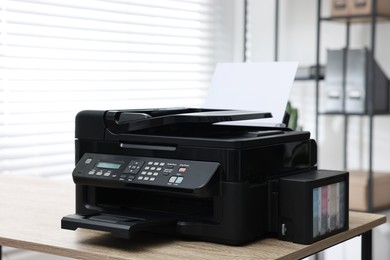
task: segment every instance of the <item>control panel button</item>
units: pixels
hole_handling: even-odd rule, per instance
[[[183,183],[182,182],[184,178],[182,177],[177,177],[176,181],[174,182],[177,184]]]
[[[146,171],[142,171],[141,174],[142,175],[146,175],[148,173]]]
[[[178,172],[183,173],[184,173],[188,170],[187,169],[186,167],[180,167],[178,170]]]
[[[175,182],[177,177],[176,176],[172,176],[171,178],[170,176],[169,183],[174,183]]]
[[[91,158],[87,158],[85,161],[85,164],[89,164],[93,161],[92,160]]]
[[[158,176],[158,172],[154,172],[153,175],[154,176]]]
[[[98,171],[96,174],[98,176],[100,176],[104,173],[102,171]]]
[[[140,176],[136,179],[141,180],[143,180],[144,177]]]
[[[148,162],[148,165],[153,165],[153,162]]]
[[[155,181],[155,177],[152,177],[148,180],[152,181]]]
[[[142,167],[144,163],[144,161],[132,160],[128,165],[124,171],[124,173],[128,173],[136,175],[139,172]]]
[[[96,172],[92,170],[87,173],[90,175],[94,175],[95,173]]]

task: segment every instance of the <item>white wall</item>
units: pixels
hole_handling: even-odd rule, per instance
[[[214,45],[217,49],[217,55],[216,59],[219,62],[239,62],[243,61],[243,51],[244,38],[243,34],[244,28],[244,13],[243,9],[244,7],[244,0],[220,0],[215,3],[218,4],[218,8],[222,8],[221,17],[217,18],[222,20],[219,28],[215,31],[221,36],[217,38],[221,40]]]

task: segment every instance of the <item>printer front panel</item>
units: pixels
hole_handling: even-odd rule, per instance
[[[171,183],[172,189],[156,189],[137,186],[113,186],[100,182],[82,180],[78,177],[77,166],[75,170],[77,188],[76,201],[76,214],[87,217],[99,214],[109,214],[129,216],[160,216],[177,218],[177,226],[170,226],[167,232],[176,233],[181,235],[199,239],[228,244],[240,244],[248,242],[265,235],[267,229],[266,200],[266,185],[257,185],[241,179],[239,158],[240,150],[234,149],[225,149],[227,150],[193,147],[179,147],[174,151],[131,149],[122,149],[117,142],[78,141],[76,143],[79,165],[89,161],[92,169],[101,162],[99,161],[88,160],[91,154],[100,155],[103,151],[121,155],[117,158],[133,157],[144,158],[154,155],[158,160],[150,160],[157,169],[153,162],[166,162],[167,158],[178,158],[179,162],[181,157],[204,160],[207,165],[219,165],[214,174],[217,178],[207,188],[203,195],[187,193],[180,189],[180,184],[173,186]],[[108,155],[101,166],[106,167],[123,167],[118,165],[122,160],[106,160],[112,156]],[[146,175],[141,175],[150,161],[141,159],[144,163],[140,168],[135,178],[147,176],[149,171],[145,171]],[[175,176],[179,177],[179,166],[174,167]],[[185,181],[185,174],[191,174],[190,170],[181,174]],[[230,179],[226,181],[227,175],[225,169],[230,173]],[[168,183],[173,173],[165,177]],[[103,181],[104,176],[104,172],[99,176]],[[129,166],[131,162],[127,162],[122,165]],[[89,177],[90,168],[85,172]],[[95,177],[99,169],[95,169],[94,175]],[[173,187],[179,188],[175,193]],[[123,181],[128,181],[125,177]]]
[[[109,210],[110,211],[119,209],[129,211],[139,210],[164,212],[166,214],[188,214],[210,219],[212,218],[214,209],[212,200],[214,196],[219,196],[219,181],[221,174],[221,168],[219,163],[174,159],[169,159],[157,157],[147,157],[123,154],[123,149],[121,155],[102,154],[96,149],[97,153],[83,153],[73,172],[73,176],[76,186],[76,213],[86,215]],[[77,154],[81,155],[80,151],[84,151],[85,146],[82,141]],[[203,213],[199,214],[192,211],[198,211]],[[101,146],[108,146],[106,142]],[[193,210],[188,211],[192,206]],[[126,149],[126,153],[130,152]]]
[[[76,199],[76,213],[85,216],[100,214],[118,214],[126,216],[148,216],[154,216],[172,217],[175,221],[176,225],[170,225],[166,232],[174,233],[198,239],[228,244],[239,245],[267,235],[268,229],[268,189],[266,183],[268,179],[293,174],[300,170],[308,169],[315,164],[311,150],[315,148],[310,140],[277,143],[243,149],[225,149],[209,147],[173,145],[174,149],[165,149],[169,144],[164,143],[159,150],[159,144],[152,143],[136,148],[128,148],[117,141],[91,140],[76,140],[76,160],[80,161],[86,153],[117,155],[127,157],[139,157],[156,158],[161,161],[174,159],[215,163],[219,165],[214,185],[208,186],[205,193],[201,196],[195,193],[191,194],[179,189],[173,190],[156,189],[137,186],[125,186],[121,187],[95,183],[78,184]],[[158,230],[154,226],[151,231]],[[139,174],[145,169],[141,168]]]

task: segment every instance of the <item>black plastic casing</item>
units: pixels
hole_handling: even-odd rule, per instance
[[[275,218],[278,222],[276,231],[279,239],[302,244],[310,244],[338,233],[347,230],[349,226],[349,203],[349,173],[344,171],[316,170],[282,178],[278,180],[279,206],[279,212]],[[319,198],[314,195],[314,189],[320,190],[318,194]],[[337,185],[342,185],[344,188],[336,190]],[[330,187],[334,187],[332,196]],[[321,195],[321,188],[326,191]],[[321,205],[321,197],[325,204]],[[336,194],[337,190],[341,192]],[[321,231],[321,225],[324,229]]]
[[[218,178],[208,193],[200,194],[182,193],[178,191],[162,191],[138,187],[114,188],[110,187],[76,184],[76,214],[62,220],[62,228],[74,229],[81,227],[109,231],[117,236],[129,238],[139,231],[161,232],[201,240],[232,245],[241,245],[262,237],[277,235],[272,227],[274,208],[280,207],[274,203],[270,194],[270,182],[280,178],[316,169],[317,157],[315,140],[310,139],[310,133],[294,131],[286,128],[229,126],[206,124],[177,124],[128,132],[112,131],[112,120],[118,120],[114,113],[109,111],[81,111],[76,118],[76,163],[86,153],[178,159],[220,163]],[[119,228],[103,222],[91,221],[88,216],[105,215],[103,214],[142,219],[135,222],[127,219]],[[111,113],[111,119],[106,118]]]

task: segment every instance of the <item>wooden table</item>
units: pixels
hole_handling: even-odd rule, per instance
[[[363,240],[369,248],[363,250],[367,255],[371,255],[371,229],[386,222],[385,216],[373,214],[350,212],[350,230],[310,245],[303,245],[280,241],[276,239],[267,239],[254,242],[245,246],[235,247],[203,242],[180,240],[173,238],[151,234],[137,237],[131,240],[127,240],[115,238],[108,234],[101,232],[81,229],[74,231],[62,230],[60,226],[61,217],[74,212],[75,199],[74,192],[74,185],[69,181],[56,181],[24,176],[0,175],[0,245],[7,246],[62,256],[81,259],[234,259],[298,259],[308,256],[349,239],[363,234]]]

